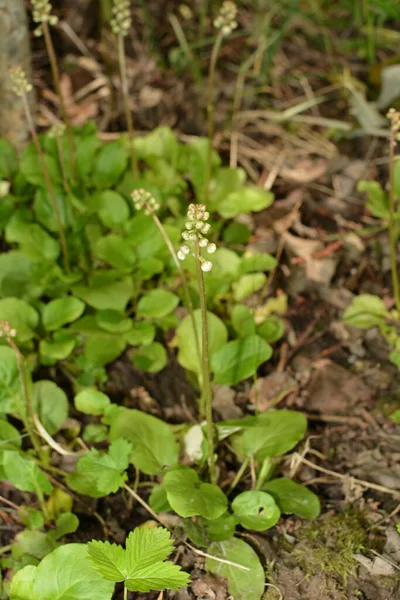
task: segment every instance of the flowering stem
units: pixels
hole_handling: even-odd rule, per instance
[[[214,133],[214,86],[217,60],[219,51],[221,46],[224,35],[221,28],[218,33],[212,49],[207,88],[207,118],[208,142],[208,147],[205,178],[205,190],[204,201],[206,205],[209,203],[210,185],[212,166],[212,157]]]
[[[212,411],[212,394],[210,378],[209,357],[208,320],[203,272],[201,268],[200,251],[199,241],[197,237],[194,244],[196,268],[198,280],[201,310],[202,332],[202,375],[203,399],[205,412],[208,447],[208,465],[211,483],[216,483],[216,472],[214,456],[214,445],[213,441],[214,433],[214,429]]]
[[[180,274],[186,303],[190,316],[194,333],[195,341],[199,362],[201,361],[201,353],[198,332],[194,315],[194,310],[192,301],[186,276],[173,245],[170,240],[167,233],[155,212],[148,202],[144,202],[144,206],[151,216],[161,235],[169,251]]]
[[[73,177],[75,178],[76,172],[76,158],[71,125],[67,113],[61,87],[59,71],[57,63],[57,59],[51,37],[49,26],[47,22],[43,22],[42,26],[47,52],[49,57],[52,74],[53,79],[57,94],[59,98],[61,114],[66,127],[69,150],[71,162],[71,168]]]
[[[124,37],[122,34],[118,34],[118,55],[122,92],[126,120],[128,131],[131,160],[132,175],[136,179],[138,171],[136,155],[134,145],[134,126],[132,114],[129,104],[129,95],[126,68],[125,46],[124,41]]]
[[[397,132],[392,125],[391,131],[390,142],[389,178],[390,179],[389,200],[389,228],[390,250],[390,254],[391,270],[393,290],[396,309],[400,312],[400,288],[396,257],[396,225],[395,221],[396,205],[395,174],[395,156],[396,138]]]
[[[31,114],[27,98],[24,92],[21,97],[22,99],[25,115],[39,159],[42,169],[46,185],[49,193],[49,197],[51,202],[59,231],[60,241],[63,256],[63,260],[65,268],[68,273],[70,272],[70,265],[67,245],[60,212],[51,180],[44,157],[42,149]]]

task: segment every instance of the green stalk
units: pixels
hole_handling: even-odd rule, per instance
[[[395,175],[395,151],[397,130],[392,125],[390,137],[389,172],[389,183],[390,187],[389,194],[389,230],[390,252],[390,257],[393,291],[396,309],[400,312],[400,288],[396,257],[396,223],[395,219],[396,213],[396,206]]]
[[[128,600],[128,591],[126,587],[125,586],[124,584],[124,600]]]
[[[200,343],[194,315],[194,309],[186,276],[181,262],[178,258],[173,245],[169,237],[157,215],[148,202],[144,202],[144,206],[151,216],[162,237],[179,272],[180,273],[182,285],[184,293],[186,305],[189,312],[193,329],[197,353],[200,363],[201,359],[201,354]]]
[[[42,22],[42,28],[47,52],[49,57],[53,80],[59,100],[61,113],[64,122],[66,126],[68,143],[71,160],[72,174],[74,178],[76,174],[76,157],[71,124],[66,109],[61,87],[59,70],[58,68],[57,59],[52,41],[52,40],[48,23]]]
[[[232,492],[240,481],[241,479],[248,467],[250,462],[250,458],[245,458],[242,464],[236,474],[230,486],[228,491],[228,495]]]
[[[216,483],[216,472],[214,456],[214,444],[213,440],[214,432],[214,428],[212,412],[212,394],[210,378],[209,357],[208,319],[207,313],[206,298],[203,272],[201,268],[200,251],[199,241],[196,237],[195,244],[195,258],[198,281],[201,309],[202,331],[202,377],[203,397],[206,421],[206,426],[208,446],[208,464],[210,479],[211,483]]]
[[[126,62],[124,38],[122,34],[117,35],[118,43],[118,57],[120,74],[125,117],[127,123],[131,160],[132,177],[136,178],[138,173],[137,160],[134,145],[134,140],[135,136],[133,119],[129,104],[129,94],[126,70]]]
[[[216,68],[218,56],[224,35],[221,28],[220,29],[215,40],[212,50],[209,71],[207,89],[207,98],[206,102],[207,112],[208,149],[206,166],[205,181],[205,189],[204,202],[207,206],[209,202],[210,185],[212,166],[212,157],[214,133],[214,115],[215,111],[214,106],[214,88]]]
[[[27,98],[24,92],[21,97],[22,99],[25,115],[39,159],[52,206],[56,219],[59,232],[60,241],[63,257],[64,266],[67,272],[70,273],[70,265],[67,244],[62,222],[61,215],[48,169],[45,161],[43,152],[36,130],[30,110]]]

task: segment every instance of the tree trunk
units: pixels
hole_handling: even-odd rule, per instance
[[[24,118],[24,114],[21,100],[15,94],[11,88],[11,81],[9,75],[9,69],[14,66],[21,66],[25,71],[29,81],[31,81],[31,59],[28,24],[24,0],[0,0],[0,136],[4,137],[17,148],[21,148],[27,140],[29,136],[28,126]]]

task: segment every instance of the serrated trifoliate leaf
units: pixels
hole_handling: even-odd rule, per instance
[[[164,478],[164,486],[166,490],[168,500],[172,508],[181,516],[186,518],[191,516],[200,515],[207,519],[216,519],[222,515],[227,509],[227,498],[220,488],[216,484],[202,483],[196,472],[188,467],[181,467],[168,471]]]
[[[58,548],[46,556],[37,567],[26,566],[14,576],[11,589],[11,600],[72,600],[93,600],[94,596],[98,600],[111,600],[114,590],[114,584],[106,580],[95,571],[90,564],[86,545],[82,544],[67,544]]]
[[[196,346],[195,335],[190,314],[182,321],[177,329],[178,349],[179,347],[178,360],[183,367],[200,375],[201,370],[201,366]],[[207,312],[207,316],[209,336],[209,355],[211,356],[225,344],[228,337],[228,333],[225,325],[221,319],[211,312]],[[198,339],[201,340],[201,310],[195,310],[194,315]]]
[[[219,203],[217,210],[222,217],[226,219],[235,217],[243,213],[257,212],[271,205],[274,199],[274,195],[270,192],[255,186],[247,186],[229,194],[223,199]]]
[[[85,414],[96,415],[102,415],[110,404],[110,400],[107,395],[94,388],[87,388],[77,394],[74,399],[75,408],[79,411]]]
[[[132,271],[136,259],[135,254],[128,242],[121,236],[114,234],[110,234],[100,238],[95,242],[94,252],[97,257],[114,267],[126,271]]]
[[[176,442],[172,431],[168,424],[158,418],[135,409],[131,409],[119,408],[112,417],[109,436],[111,441],[121,438],[125,438],[131,442],[133,447],[132,453],[130,459],[137,468],[143,472],[150,475],[155,475],[161,473],[164,467],[176,465],[178,460],[179,448]]]
[[[264,531],[274,526],[280,518],[280,511],[272,495],[261,491],[252,490],[246,491],[236,496],[232,503],[232,509],[240,524],[245,528],[257,531]]]
[[[77,298],[71,297],[61,298],[52,301],[44,307],[42,315],[43,325],[47,330],[52,331],[59,329],[66,324],[76,320],[82,315],[85,309],[85,304]]]
[[[303,414],[297,411],[293,411],[284,409],[273,412],[263,413],[255,417],[248,418],[243,423],[241,432],[235,434],[231,439],[232,445],[237,453],[248,457],[253,457],[257,460],[263,460],[267,457],[280,456],[293,449],[300,440],[304,437],[307,427],[307,421]],[[240,428],[240,421],[238,425]]]
[[[179,302],[178,296],[168,291],[155,289],[142,296],[139,301],[137,307],[137,314],[139,317],[152,318],[161,318],[171,313],[177,306]]]
[[[121,439],[117,439],[110,446],[108,453],[102,454],[97,450],[93,448],[77,462],[75,473],[68,476],[68,484],[73,489],[83,494],[95,497],[105,496],[109,494],[117,492],[120,487],[122,487],[127,477],[125,472],[129,464],[129,457],[132,451],[132,446],[127,440]]]
[[[207,548],[207,553],[235,564],[229,564],[217,561],[211,558],[206,558],[206,567],[207,571],[227,579],[229,592],[235,600],[260,600],[265,590],[265,577],[264,570],[256,553],[251,546],[240,539],[233,538],[227,541],[213,543]]]
[[[239,280],[233,285],[233,297],[236,302],[240,302],[242,301],[257,291],[264,287],[267,281],[266,275],[263,273],[249,273],[241,276]]]
[[[240,272],[243,274],[255,272],[260,271],[269,271],[275,268],[278,263],[275,257],[270,254],[266,253],[260,253],[256,254],[245,255],[242,259],[240,265]]]
[[[262,489],[273,496],[282,513],[289,514],[294,514],[302,518],[309,519],[314,519],[318,517],[320,513],[320,502],[317,496],[305,486],[287,478],[279,478],[270,481],[264,484]]]
[[[68,400],[64,391],[52,381],[44,380],[33,383],[32,403],[34,411],[38,416],[43,426],[50,435],[54,435],[59,429],[68,416]]]
[[[173,550],[173,544],[168,531],[160,527],[154,528],[140,527],[130,533],[127,539],[125,550],[120,546],[106,542],[93,541],[88,544],[89,561],[94,569],[106,579],[115,582],[124,582],[125,587],[132,591],[148,592],[154,590],[177,589],[187,584],[189,580],[189,575],[181,571],[179,567],[170,562],[164,562]]]
[[[28,303],[18,298],[8,297],[0,300],[0,321],[7,321],[11,327],[16,329],[16,340],[21,343],[25,343],[33,338],[35,334],[34,330],[37,326],[39,321],[39,316],[36,310]]]
[[[379,297],[369,294],[363,294],[354,298],[350,306],[345,311],[343,315],[344,321],[348,324],[363,329],[382,325],[385,319],[388,315],[388,311],[383,301]]]
[[[139,348],[134,350],[132,356],[132,363],[139,369],[146,372],[155,373],[161,371],[166,366],[168,361],[166,349],[160,342],[153,342],[148,345],[144,345]]]
[[[22,402],[22,383],[20,377],[19,365],[14,351],[9,346],[0,346],[0,412],[3,414],[17,411]]]
[[[3,466],[5,475],[8,480],[19,489],[23,491],[27,491],[39,493],[51,494],[53,488],[46,476],[34,462],[25,458],[17,452],[8,450],[3,452]]]
[[[231,317],[232,325],[236,332],[240,337],[244,337],[256,334],[256,326],[254,320],[254,316],[251,310],[245,305],[239,304],[234,306],[232,310]]]
[[[272,347],[260,337],[256,335],[250,335],[228,343],[223,346],[215,353],[211,356],[211,369],[214,374],[214,379],[215,383],[225,385],[234,385],[243,380],[255,374],[260,365],[271,358],[272,354]]]

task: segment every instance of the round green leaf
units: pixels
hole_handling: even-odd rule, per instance
[[[201,365],[197,351],[194,332],[191,318],[189,314],[182,321],[177,329],[178,349],[179,347],[178,358],[179,363],[185,368],[196,373],[199,376],[201,372]],[[215,314],[208,312],[207,317],[209,337],[209,353],[211,357],[217,351],[226,343],[228,336],[226,327],[222,320],[218,318]],[[201,327],[201,310],[194,310],[194,316],[198,338],[200,345],[202,340]]]
[[[256,327],[255,328],[254,316],[251,310],[247,306],[243,305],[237,305],[233,307],[231,315],[232,325],[236,332],[240,337],[244,337],[254,335]]]
[[[364,329],[382,325],[385,319],[388,315],[388,311],[383,301],[379,297],[369,294],[363,294],[354,298],[350,306],[346,310],[343,315],[343,318],[346,323],[353,326]]]
[[[74,399],[75,408],[81,413],[93,415],[102,415],[110,404],[110,400],[107,395],[94,388],[87,388],[77,394]]]
[[[236,302],[240,302],[242,301],[257,291],[264,287],[267,281],[266,275],[263,273],[254,273],[250,274],[246,274],[241,276],[239,280],[233,286],[233,297]]]
[[[116,192],[111,190],[106,190],[100,194],[96,195],[90,205],[90,206],[98,215],[103,225],[111,229],[122,227],[129,218],[129,208],[124,198]]]
[[[91,335],[87,337],[84,352],[84,356],[92,366],[103,366],[114,361],[116,359],[122,354],[126,346],[126,342],[122,337],[109,335],[108,338],[101,335]]]
[[[43,380],[34,383],[33,387],[32,402],[34,411],[37,413],[42,424],[47,431],[51,435],[55,434],[59,429],[68,416],[68,400],[66,395],[63,390],[51,381]]]
[[[255,374],[260,365],[271,358],[272,354],[272,349],[270,345],[257,335],[250,335],[228,343],[211,356],[211,369],[215,377],[215,383],[226,385],[234,385],[243,380]]]
[[[12,218],[6,228],[6,240],[9,242],[18,243],[21,251],[28,256],[31,261],[37,263],[54,263],[57,259],[60,253],[60,246],[58,242],[38,224],[25,222],[17,218]]]
[[[206,570],[221,577],[227,578],[228,584],[229,592],[235,600],[260,600],[265,590],[265,574],[257,554],[250,545],[240,539],[234,538],[227,541],[212,543],[207,550],[208,554],[236,564],[229,564],[215,560],[211,558],[206,558]],[[237,567],[237,564],[241,565],[247,569],[244,570]]]
[[[114,234],[110,234],[100,238],[95,242],[94,252],[97,257],[118,269],[128,271],[132,270],[135,262],[135,254],[128,242],[122,237]]]
[[[289,514],[294,514],[302,518],[309,519],[316,519],[320,513],[320,502],[317,496],[305,486],[287,478],[279,478],[270,481],[263,485],[263,489],[273,496],[282,513]]]
[[[78,319],[83,313],[85,309],[85,303],[78,299],[73,297],[66,297],[53,300],[44,307],[42,318],[44,327],[49,331],[53,331],[60,328],[64,325]]]
[[[266,253],[259,253],[246,256],[242,258],[240,266],[240,272],[243,274],[255,272],[260,271],[269,271],[275,268],[278,263],[275,257],[270,254]]]
[[[74,294],[86,302],[90,306],[98,310],[110,309],[122,312],[131,298],[134,292],[133,282],[131,277],[126,277],[121,280],[113,281],[102,280],[94,282],[88,286],[74,286],[72,290]]]
[[[22,439],[20,434],[18,430],[6,420],[0,419],[0,451],[7,450],[17,450],[21,447],[22,443]]]
[[[71,354],[75,347],[75,340],[71,339],[67,339],[63,341],[56,341],[40,340],[39,347],[40,352],[41,364],[46,365],[54,365],[58,361],[65,360]]]
[[[119,140],[103,146],[96,159],[93,177],[93,182],[98,189],[111,188],[117,183],[128,164],[128,153]]]
[[[85,428],[83,432],[83,440],[87,443],[98,443],[106,441],[108,436],[108,430],[107,426],[100,424],[88,424]]]
[[[216,484],[202,483],[195,471],[187,467],[180,467],[166,473],[164,480],[164,486],[166,490],[168,502],[175,511],[181,516],[186,518],[191,516],[200,515],[207,519],[216,519],[226,512],[228,502],[226,496]]]
[[[179,303],[179,298],[171,292],[163,290],[154,289],[142,296],[137,305],[137,315],[141,317],[150,318],[161,318],[173,312]]]
[[[124,313],[118,311],[110,310],[105,310],[99,311],[95,314],[96,322],[100,328],[111,333],[125,333],[131,330],[132,324],[132,320],[125,317]]]
[[[243,213],[258,212],[272,204],[274,197],[272,193],[256,186],[247,186],[226,196],[219,204],[217,208],[218,211],[223,218],[233,218]]]
[[[143,371],[153,373],[161,371],[167,365],[167,353],[163,345],[158,342],[153,342],[146,346],[142,346],[136,350],[133,351],[132,362],[135,366]]]
[[[257,334],[269,343],[273,343],[280,339],[283,335],[285,331],[285,327],[284,322],[275,315],[271,315],[262,323],[256,328]]]
[[[7,321],[13,329],[14,327],[17,333],[16,338],[19,343],[24,343],[32,339],[35,334],[34,330],[37,326],[39,321],[39,316],[36,310],[29,304],[23,300],[17,298],[9,297],[0,300],[0,321]]]
[[[0,413],[10,413],[16,411],[21,398],[22,386],[17,358],[13,350],[7,346],[0,346]]]
[[[268,493],[261,491],[247,491],[238,495],[232,503],[232,509],[240,524],[245,528],[257,531],[263,531],[271,528],[276,524],[280,517],[280,511],[273,497]]]
[[[143,345],[145,346],[151,344],[154,339],[155,333],[155,328],[153,324],[146,321],[134,323],[132,329],[124,334],[124,338],[126,342],[133,346]]]

